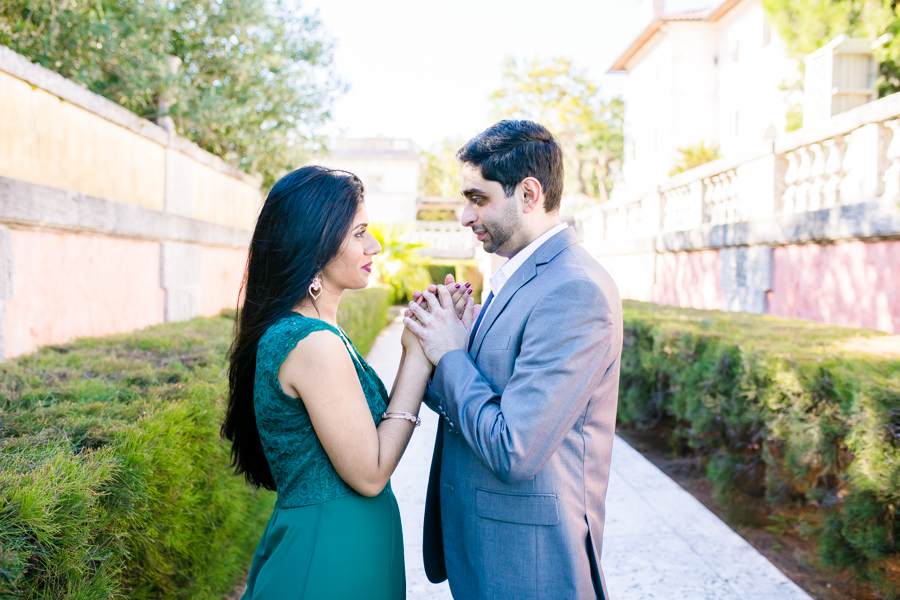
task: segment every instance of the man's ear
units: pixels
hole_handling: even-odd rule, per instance
[[[521,183],[523,194],[523,209],[525,213],[529,213],[543,206],[544,197],[543,196],[541,183],[535,177],[526,177]]]

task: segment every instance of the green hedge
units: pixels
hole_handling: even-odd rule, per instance
[[[625,301],[625,340],[622,363],[619,421],[629,427],[669,427],[672,445],[685,445],[704,458],[719,499],[726,504],[742,494],[764,498],[771,503],[801,503],[818,507],[823,520],[817,537],[822,557],[828,562],[861,566],[876,576],[880,565],[900,552],[900,357],[878,350],[884,335],[874,331],[831,327],[805,321],[744,314],[681,309]]]
[[[387,286],[373,286],[362,290],[345,292],[338,311],[338,321],[359,352],[364,356],[368,353],[377,336],[387,324],[387,311],[393,300],[393,290]]]
[[[218,437],[225,389],[225,357],[232,335],[233,314],[158,326],[136,333],[84,340],[43,349],[0,365],[0,599],[65,598],[90,600],[112,598],[222,598],[248,568],[248,562],[273,507],[274,493],[253,491],[227,469],[229,446]],[[387,302],[384,290],[349,293],[339,315],[348,334],[365,351],[384,322]]]

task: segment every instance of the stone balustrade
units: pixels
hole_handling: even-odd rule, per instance
[[[475,257],[477,241],[471,230],[454,221],[418,221],[414,229],[404,234],[404,239],[412,243],[422,244],[421,253],[432,258],[469,260]]]
[[[663,231],[680,231],[690,229],[701,224],[703,220],[703,211],[702,211],[704,191],[701,180],[673,187],[662,192],[663,208]]]
[[[772,314],[900,333],[900,93],[834,115],[824,123],[785,134],[749,156],[725,157],[671,177],[648,190],[594,206],[575,215],[584,245],[613,276],[623,297],[687,307]]]
[[[671,177],[662,184],[634,197],[608,202],[579,213],[576,217],[585,233],[585,245],[596,246],[691,230],[701,227],[744,223],[777,216],[802,214],[838,207],[900,198],[900,94],[896,94],[835,116],[822,126],[789,133],[754,155],[740,158],[725,157]]]
[[[702,209],[704,222],[715,224],[737,223],[744,219],[737,192],[737,177],[736,170],[730,169],[722,173],[702,179],[703,198]]]

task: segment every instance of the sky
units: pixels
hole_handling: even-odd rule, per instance
[[[316,12],[334,43],[334,60],[337,73],[351,88],[333,104],[333,119],[326,132],[332,136],[410,138],[425,150],[447,137],[469,139],[490,124],[490,93],[501,86],[503,62],[506,56],[528,60],[563,56],[571,59],[601,85],[601,93],[608,98],[623,93],[624,75],[606,73],[610,65],[638,34],[637,0],[372,0],[308,0],[301,2],[304,13]],[[666,0],[667,13],[709,6],[712,0]]]

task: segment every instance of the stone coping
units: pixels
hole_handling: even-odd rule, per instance
[[[61,232],[92,234],[156,241],[172,241],[233,248],[248,248],[251,237],[250,231],[207,222],[187,217],[165,213],[144,207],[81,194],[76,192],[0,177],[0,223],[9,226]]]
[[[718,225],[706,224],[691,230],[676,232],[666,232],[642,238],[604,242],[592,248],[592,253],[599,256],[622,255],[655,252],[676,252],[746,246],[776,246],[856,240],[874,241],[900,238],[900,206],[882,201],[873,201],[866,203],[845,205],[797,214],[781,215],[746,222]]]
[[[104,119],[164,146],[180,152],[202,164],[259,189],[262,183],[260,178],[250,175],[231,165],[215,155],[208,152],[186,139],[136,115],[118,104],[85,89],[55,72],[31,62],[25,57],[0,44],[0,70],[86,110]]]

